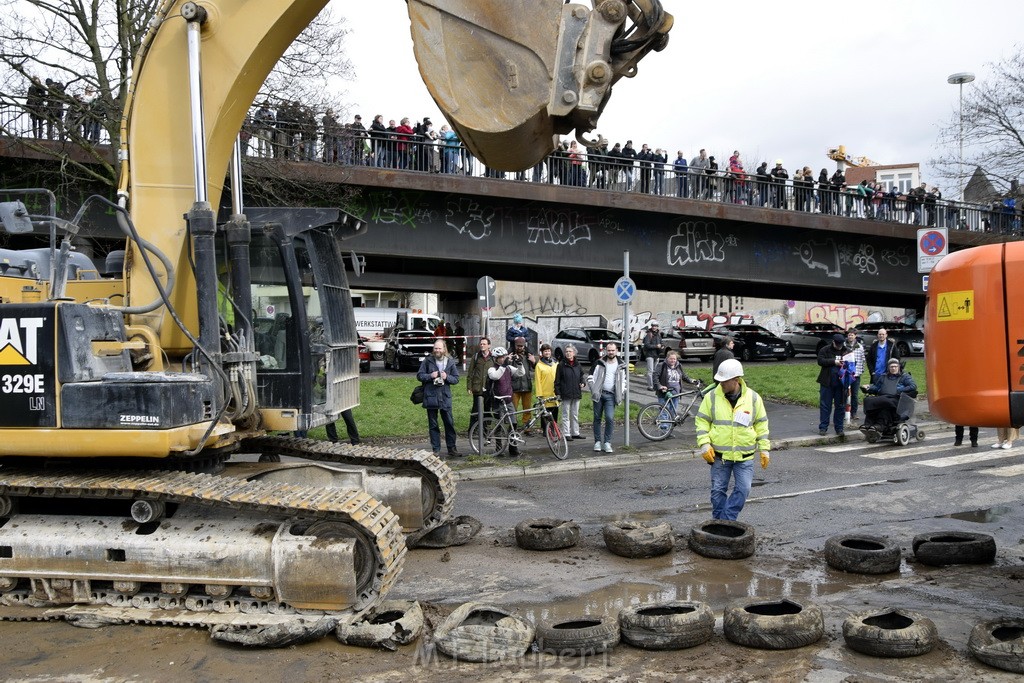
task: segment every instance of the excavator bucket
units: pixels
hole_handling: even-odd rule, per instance
[[[493,169],[508,171],[529,168],[549,154],[557,143],[557,136],[577,130],[576,138],[588,145],[581,135],[594,129],[614,83],[620,76],[634,76],[636,62],[652,49],[659,50],[666,44],[673,17],[662,10],[659,0],[603,0],[596,9],[557,0],[407,0],[414,48],[422,77],[433,99],[471,153]]]

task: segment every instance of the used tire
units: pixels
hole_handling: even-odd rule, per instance
[[[873,656],[898,658],[922,655],[932,650],[937,640],[937,631],[933,621],[917,613],[900,609],[885,609],[852,615],[844,621],[842,629],[847,646],[856,651]]]
[[[407,645],[419,637],[423,631],[424,617],[419,603],[414,601],[384,601],[352,624],[339,624],[336,630],[336,637],[343,644],[362,647],[372,647],[393,650],[399,645]]]
[[[462,605],[444,620],[434,634],[434,642],[437,650],[454,659],[471,662],[490,662],[523,656],[534,640],[535,628],[531,623],[505,610],[490,604],[471,602]]]
[[[705,603],[694,601],[670,601],[636,606],[623,609],[619,615],[619,623],[622,640],[638,648],[656,650],[668,650],[689,648],[705,643],[713,636],[715,617],[710,607]]]
[[[607,524],[603,530],[603,537],[607,548],[613,553],[623,557],[636,559],[649,558],[662,555],[672,551],[674,544],[674,538],[670,523],[650,524],[642,522],[619,521]]]
[[[913,540],[912,546],[916,559],[923,564],[934,566],[943,566],[957,564],[982,564],[994,562],[996,552],[996,545],[993,537],[986,534],[955,531],[951,532],[936,532],[917,535]]]
[[[407,548],[444,548],[463,545],[473,538],[482,528],[481,522],[472,516],[464,515],[449,520],[442,524],[419,536],[411,535],[406,539]]]
[[[1000,669],[1017,673],[1024,673],[1024,619],[1014,618],[1002,618],[979,623],[975,626],[970,635],[968,645],[971,654],[984,663]]]
[[[540,651],[560,655],[588,656],[605,652],[619,643],[620,637],[619,622],[617,618],[607,617],[588,617],[538,625],[536,635]]]
[[[522,520],[515,528],[516,543],[522,548],[541,551],[562,549],[572,547],[578,543],[580,534],[580,527],[576,522],[547,518]]]
[[[842,534],[830,538],[826,541],[824,553],[827,564],[833,568],[848,572],[866,574],[880,574],[898,572],[901,560],[901,551],[898,545],[882,537],[856,534]]]
[[[692,527],[689,538],[689,545],[692,550],[705,557],[717,559],[741,559],[753,555],[755,548],[755,536],[753,527],[737,521],[729,520],[716,520],[712,519]]]
[[[775,600],[754,597],[736,600],[726,608],[723,624],[725,637],[733,643],[753,648],[778,650],[802,647],[818,641],[824,633],[823,615],[819,607],[809,604],[805,605],[791,599]]]

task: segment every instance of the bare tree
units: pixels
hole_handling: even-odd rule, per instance
[[[973,168],[980,167],[996,188],[1005,189],[1024,172],[1024,49],[1018,47],[1014,55],[989,65],[991,73],[963,89],[962,125],[964,153],[963,164],[963,178],[959,178],[961,118],[959,107],[940,130],[938,145],[944,151],[932,162],[942,177],[957,181],[957,185],[962,187],[973,173]]]
[[[0,0],[0,136],[19,138],[29,152],[59,161],[66,182],[87,180],[115,188],[120,170],[116,152],[120,142],[120,117],[127,96],[132,61],[162,0]],[[334,105],[327,86],[328,77],[351,78],[352,66],[345,58],[342,43],[347,32],[342,21],[325,10],[296,40],[264,84],[261,99],[299,101],[315,110]],[[33,78],[38,79],[35,102],[28,92]]]

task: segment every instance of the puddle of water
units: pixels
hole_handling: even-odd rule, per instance
[[[1010,512],[1010,508],[1005,506],[995,506],[997,507],[948,514],[939,516],[941,518],[948,518],[977,523],[989,523],[998,519],[1002,516]]]

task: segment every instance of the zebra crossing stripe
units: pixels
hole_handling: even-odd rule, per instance
[[[1013,465],[979,470],[979,473],[994,476],[1004,476],[1008,477],[1013,476],[1017,476],[1024,473],[1024,464]]]
[[[947,467],[984,461],[1015,457],[1022,453],[1011,450],[999,450],[986,453],[976,453],[924,461],[918,461],[913,464],[934,467]]]

